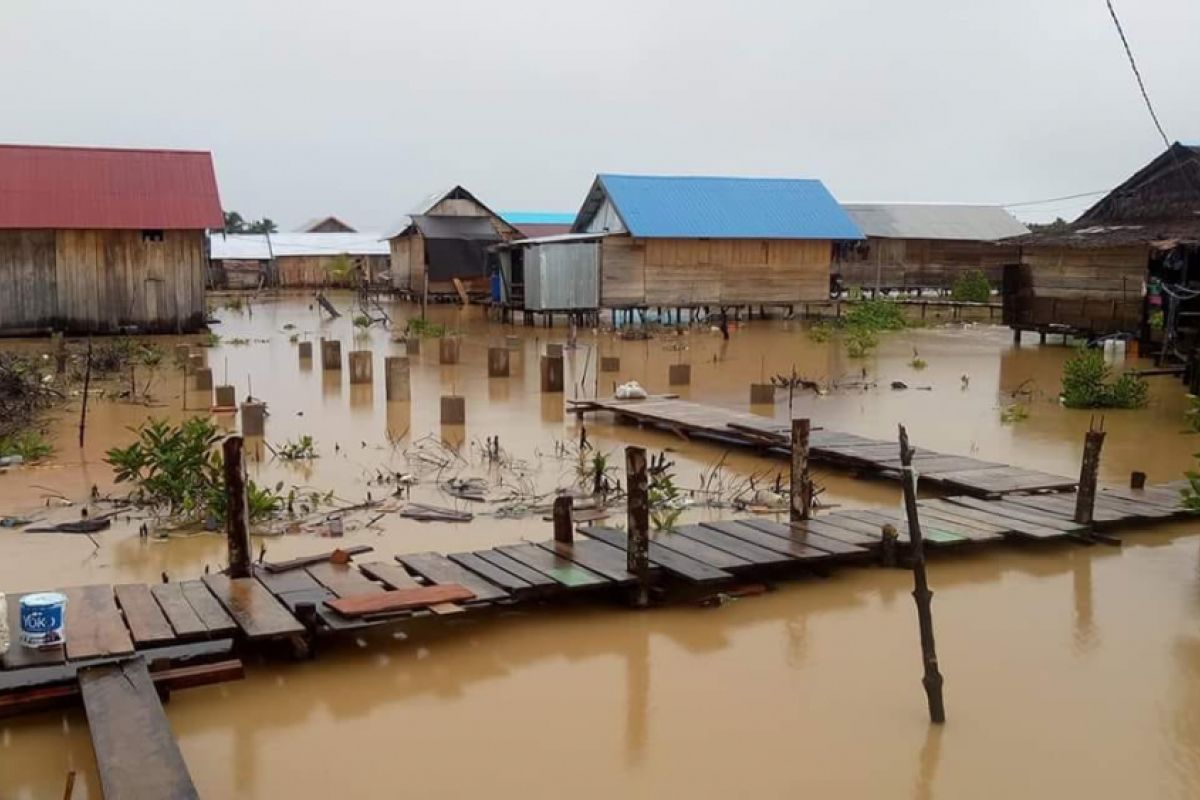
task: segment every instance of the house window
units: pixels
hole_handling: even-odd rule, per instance
[[[163,230],[159,229],[146,229],[141,231],[142,241],[145,242],[163,242]]]

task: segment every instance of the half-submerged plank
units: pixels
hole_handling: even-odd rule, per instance
[[[144,660],[138,658],[117,663],[81,669],[78,676],[103,793],[105,800],[141,800],[146,797],[167,800],[188,800],[199,796],[171,730]]]
[[[733,577],[730,573],[666,548],[652,540],[649,544],[649,560],[667,572],[676,576],[695,583],[708,583],[728,580]],[[625,554],[627,542],[626,532],[618,529],[589,526],[581,529],[582,533],[607,544]]]
[[[211,574],[204,577],[204,584],[229,614],[246,637],[252,640],[282,637],[304,633],[304,626],[256,579],[251,577],[230,579],[227,575]]]
[[[431,586],[375,592],[356,596],[342,597],[325,601],[325,605],[346,617],[359,617],[369,615],[408,610],[446,603],[468,601],[474,599],[475,595],[467,588],[453,584],[440,584]]]
[[[833,555],[860,555],[868,551],[863,547],[817,533],[809,529],[801,522],[784,524],[770,520],[756,519],[747,519],[743,523],[766,533],[807,545]]]
[[[726,520],[700,523],[702,527],[710,528],[766,549],[773,550],[792,558],[807,561],[830,559],[830,553],[790,539],[770,534],[738,520]]]
[[[508,593],[478,575],[435,552],[426,552],[396,556],[396,560],[401,562],[411,570],[435,584],[457,584],[470,590],[474,596],[474,601],[488,601],[501,600],[508,597]]]
[[[66,612],[66,655],[69,660],[75,660],[129,654],[134,651],[133,643],[115,602],[112,585],[90,585],[63,589],[67,599]]]
[[[37,649],[25,647],[20,643],[21,623],[19,608],[22,595],[8,595],[7,600],[7,619],[10,642],[9,646],[3,657],[4,669],[14,669],[61,664],[65,662],[65,653],[63,645],[59,644],[51,647]]]
[[[590,588],[611,584],[610,580],[585,568],[566,558],[532,544],[521,544],[496,547],[497,551],[515,560],[549,576],[567,588]]]
[[[381,562],[377,561],[358,565],[359,569],[366,575],[379,581],[388,589],[399,589],[418,588],[422,585],[400,564],[393,562]],[[429,610],[438,615],[445,615],[461,613],[465,610],[459,604],[446,602],[430,606]]]
[[[155,584],[149,590],[166,617],[177,637],[182,638],[204,637],[208,632],[207,627],[184,596],[181,584],[176,582]]]
[[[197,580],[188,580],[180,583],[182,594],[204,624],[209,636],[224,636],[232,633],[239,628],[234,620],[217,600],[204,582]]]
[[[126,624],[136,645],[154,645],[173,641],[177,638],[169,621],[155,600],[150,587],[144,584],[122,584],[114,587],[114,596],[124,615]]]

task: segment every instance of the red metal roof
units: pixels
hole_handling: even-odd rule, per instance
[[[209,152],[16,145],[0,145],[0,228],[67,229],[198,229],[223,227],[223,217],[211,156]]]

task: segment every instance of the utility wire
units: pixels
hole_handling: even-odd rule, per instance
[[[1170,149],[1171,143],[1164,130],[1153,107],[1129,44],[1115,10],[1112,0],[1106,0],[1107,6],[1123,45],[1144,101],[1155,126],[1166,147]]]
[[[1039,200],[1024,201],[999,205],[1003,208],[1009,208],[1036,205],[1042,205],[1054,202],[1077,199],[1105,194],[1110,190],[1098,190],[1093,191]]]

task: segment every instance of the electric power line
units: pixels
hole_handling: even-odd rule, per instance
[[[1038,200],[1024,201],[999,205],[1003,208],[1008,208],[1037,205],[1042,205],[1054,202],[1078,199],[1105,194],[1110,190],[1106,189],[1063,196]]]
[[[1141,93],[1153,122],[1166,147],[1170,149],[1171,143],[1164,130],[1153,107],[1129,44],[1115,10],[1112,0],[1106,0],[1107,6],[1123,45]]]

